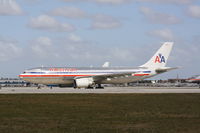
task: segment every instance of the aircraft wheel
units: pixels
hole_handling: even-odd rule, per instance
[[[37,89],[41,89],[41,86],[38,86]]]

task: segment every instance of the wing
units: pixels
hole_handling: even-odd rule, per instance
[[[97,75],[91,76],[77,77],[74,79],[87,78],[94,78],[92,79],[96,82],[104,80],[108,78],[113,78],[126,77],[131,76],[136,72],[123,72],[125,73],[121,73],[107,74]]]

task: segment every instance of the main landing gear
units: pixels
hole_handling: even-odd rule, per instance
[[[104,89],[104,88],[101,84],[97,84],[97,89]]]
[[[41,89],[41,88],[40,84],[37,88],[37,89]]]
[[[100,84],[95,84],[95,85],[87,87],[86,89],[104,89],[104,87]]]
[[[88,89],[104,89],[104,87],[100,84],[96,84],[86,87],[80,87],[74,86],[74,89],[79,89],[83,88]]]

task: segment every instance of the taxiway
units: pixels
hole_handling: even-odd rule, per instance
[[[198,88],[190,87],[192,88],[186,87],[178,87],[174,88],[164,87],[149,87],[151,88],[145,87],[107,87],[103,89],[83,89],[65,88],[60,88],[56,87],[52,88],[45,87],[41,89],[37,89],[36,87],[4,87],[0,89],[0,94],[74,94],[72,93],[79,94],[89,93],[96,94],[107,94],[105,93],[111,94],[132,93],[200,93],[200,89]]]

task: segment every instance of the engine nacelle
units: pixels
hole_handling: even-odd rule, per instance
[[[94,84],[94,82],[93,78],[82,78],[78,79],[75,79],[75,87],[80,88],[86,88]]]

